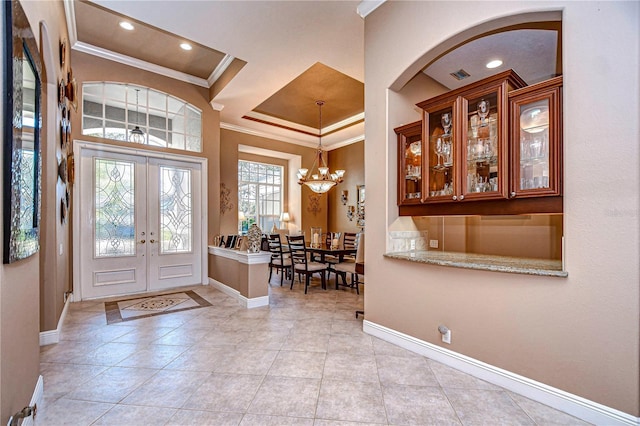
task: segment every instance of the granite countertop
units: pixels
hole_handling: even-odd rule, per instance
[[[385,253],[384,256],[389,258],[436,265],[462,268],[534,275],[560,277],[567,277],[568,273],[562,269],[562,260],[554,260],[487,255],[468,253],[449,252],[435,251],[412,251]]]

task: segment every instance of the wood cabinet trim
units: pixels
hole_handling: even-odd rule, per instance
[[[422,129],[421,140],[422,200],[404,200],[404,177],[400,168],[398,175],[398,203],[400,216],[481,215],[529,214],[543,213],[554,214],[563,212],[562,165],[563,144],[562,113],[562,91],[563,77],[559,76],[529,86],[513,71],[509,70],[416,104],[423,110],[422,120],[394,128],[398,138],[398,166],[402,166],[401,137],[411,137],[418,127]],[[467,138],[468,124],[465,119],[468,112],[468,100],[496,90],[498,96],[497,113],[500,120],[498,124],[499,172],[503,177],[497,192],[479,193],[466,193],[466,185],[462,180],[467,172],[466,156],[461,142]],[[549,155],[550,179],[554,182],[549,189],[516,190],[520,164],[519,157],[519,116],[515,117],[517,105],[549,98],[550,118],[550,128],[549,139],[555,141],[549,145]],[[454,175],[454,196],[429,196],[431,173],[430,154],[429,115],[448,108],[452,111],[454,123],[455,162],[452,171]],[[517,197],[509,198],[514,191]]]

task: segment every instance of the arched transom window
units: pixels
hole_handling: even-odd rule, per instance
[[[83,84],[82,97],[82,134],[103,138],[147,144],[151,146],[164,147],[198,152],[202,152],[202,115],[201,110],[176,97],[145,87],[128,84],[105,82],[90,82]]]

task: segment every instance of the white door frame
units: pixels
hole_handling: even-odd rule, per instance
[[[187,162],[200,164],[202,180],[200,197],[202,201],[201,216],[201,230],[202,234],[201,243],[201,285],[209,284],[208,273],[208,263],[207,259],[208,253],[208,196],[208,162],[206,158],[147,150],[79,140],[73,140],[73,150],[75,161],[75,171],[76,181],[73,186],[73,221],[72,225],[73,233],[73,301],[83,300],[80,282],[80,252],[81,248],[80,235],[80,183],[79,178],[82,174],[82,150],[88,149],[110,153],[116,153]]]

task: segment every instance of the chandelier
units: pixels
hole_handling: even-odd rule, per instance
[[[322,107],[325,101],[319,100],[315,102],[319,108],[319,143],[314,161],[311,169],[304,168],[300,168],[297,175],[299,184],[308,186],[313,192],[321,194],[328,191],[337,184],[342,182],[345,170],[336,170],[335,173],[329,173],[329,167],[327,166],[322,148]]]

